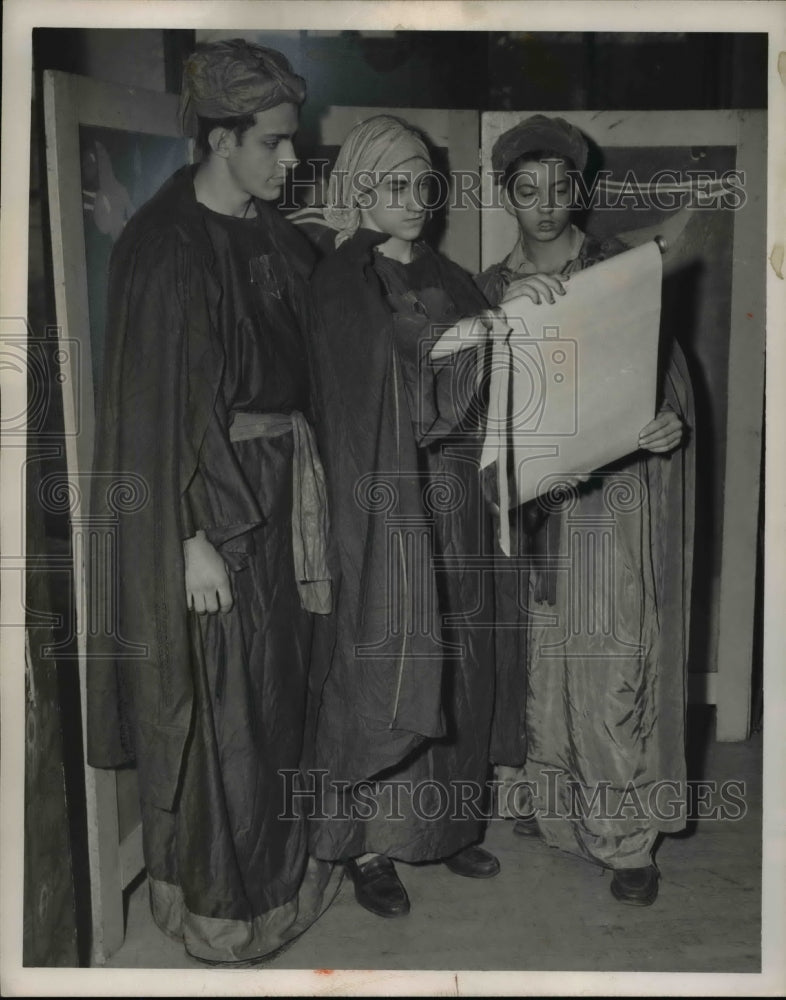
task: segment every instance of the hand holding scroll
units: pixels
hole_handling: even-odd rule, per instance
[[[504,297],[503,302],[524,296],[528,297],[536,304],[547,302],[552,305],[555,301],[555,295],[566,295],[563,283],[569,280],[567,275],[560,276],[542,273],[515,280],[509,285]]]

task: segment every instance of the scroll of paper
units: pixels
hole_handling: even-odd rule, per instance
[[[637,450],[639,433],[655,414],[662,274],[661,253],[653,241],[572,275],[554,304],[535,304],[525,295],[503,303],[507,322],[496,321],[493,336],[489,405],[481,468],[496,463],[500,511],[508,510],[548,491],[561,476],[589,473]],[[470,345],[465,332],[456,327],[445,332],[432,351],[433,359]],[[502,516],[500,526],[500,545],[509,553],[508,518]],[[478,323],[474,343],[487,334]]]

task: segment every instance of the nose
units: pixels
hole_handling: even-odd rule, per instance
[[[414,182],[408,190],[406,201],[406,207],[408,211],[418,213],[424,211],[425,207],[424,201],[425,193],[420,184]]]

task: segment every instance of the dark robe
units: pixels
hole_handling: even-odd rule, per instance
[[[495,682],[495,589],[492,578],[493,554],[491,523],[482,495],[478,466],[483,410],[476,382],[476,350],[462,351],[450,365],[432,368],[425,355],[443,329],[487,306],[466,272],[420,243],[412,263],[404,265],[379,255],[373,248],[388,237],[362,229],[318,265],[312,283],[314,313],[310,345],[318,435],[331,498],[335,615],[317,623],[313,674],[316,735],[311,757],[325,812],[312,824],[311,849],[317,858],[341,859],[372,851],[410,862],[444,857],[481,838]],[[475,804],[460,819],[451,819],[451,805],[463,780]],[[363,783],[364,817],[352,812],[359,783]]]
[[[279,819],[293,810],[281,769],[297,772],[302,746],[312,616],[302,609],[296,587],[291,540],[292,433],[231,443],[228,430],[234,413],[308,411],[308,372],[299,316],[312,263],[309,245],[271,207],[256,201],[257,218],[242,220],[214,213],[195,200],[191,168],[183,168],[130,221],[114,248],[110,266],[106,355],[96,440],[91,521],[116,536],[116,629],[91,641],[88,675],[88,762],[97,767],[137,763],[145,853],[154,916],[163,929],[183,938],[190,954],[213,961],[241,961],[265,955],[301,932],[321,911],[329,869],[308,863],[305,818]],[[182,542],[202,528],[228,565],[235,604],[230,612],[200,616],[186,609]],[[92,598],[110,608],[111,593],[96,580]],[[126,475],[138,486],[136,495],[111,488]]]
[[[658,404],[667,403],[687,426],[682,446],[668,455],[638,451],[597,472],[560,505],[533,501],[519,508],[517,524],[527,547],[540,561],[531,581],[526,718],[528,746],[526,766],[503,776],[510,780],[532,782],[540,830],[548,843],[612,868],[647,866],[657,833],[682,829],[686,816],[685,714],[694,510],[693,405],[689,375],[680,346],[664,337],[661,348]],[[510,281],[529,272],[518,247],[519,267],[511,271],[507,259],[484,272],[475,279],[494,304],[499,304]],[[565,272],[578,271],[625,250],[624,245],[615,239],[600,241],[587,236]],[[531,801],[526,793],[519,800],[525,815]]]

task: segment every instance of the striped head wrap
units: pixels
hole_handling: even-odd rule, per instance
[[[413,157],[422,157],[430,167],[431,157],[423,138],[408,124],[393,116],[379,115],[357,124],[351,131],[342,145],[330,177],[324,212],[325,221],[337,231],[335,242],[337,247],[352,236],[360,226],[359,196],[375,188],[385,176]]]

